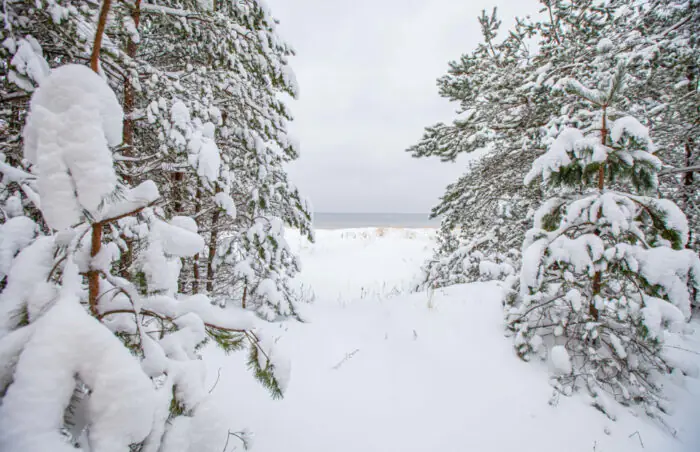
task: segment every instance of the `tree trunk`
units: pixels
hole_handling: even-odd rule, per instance
[[[200,255],[198,252],[193,258],[193,271],[192,294],[198,294],[199,292],[200,275],[199,266],[199,261]]]
[[[135,93],[134,87],[127,74],[124,86],[123,95],[124,100],[123,105],[124,112],[123,129],[123,143],[125,147],[123,154],[131,157],[134,137],[134,128],[132,115],[134,111]],[[140,8],[141,0],[136,0],[133,11],[131,16],[137,31],[139,27],[141,13]],[[127,45],[126,53],[129,58],[133,60],[135,58],[139,45],[130,38]],[[123,177],[127,183],[132,184],[131,176],[127,174]]]
[[[102,6],[100,12],[93,45],[90,61],[90,67],[94,72],[99,73],[99,60],[101,49],[102,40],[106,26],[106,22],[111,5],[111,0],[103,0]]]
[[[220,214],[220,210],[217,208],[212,215],[212,219],[207,259],[207,274],[206,289],[208,294],[211,294],[213,290],[214,278],[214,272],[213,262],[216,251],[216,246],[218,238],[218,225]]]
[[[596,322],[599,318],[599,312],[595,304],[596,296],[600,294],[602,286],[601,283],[602,275],[600,271],[596,271],[593,278],[592,287],[592,298],[589,305],[589,314]],[[604,106],[603,111],[601,134],[601,144],[606,145],[608,132],[607,128],[606,109]],[[605,185],[605,164],[601,162],[598,173],[598,189],[602,192]],[[596,230],[595,232],[597,236],[600,232]],[[598,213],[596,219],[599,219],[600,215]]]
[[[134,87],[127,74],[124,84],[123,95],[123,109],[124,113],[123,128],[123,137],[122,141],[124,146],[122,153],[128,157],[133,156],[134,130],[132,115],[135,107],[135,92]],[[122,237],[126,244],[127,250],[120,255],[120,260],[119,264],[121,276],[127,279],[130,279],[129,269],[133,261],[133,240],[125,237]],[[140,20],[140,8],[141,0],[136,0],[133,11],[131,16],[135,26],[138,31]],[[132,61],[135,57],[139,46],[130,38],[127,45],[126,54]],[[122,176],[125,182],[129,185],[133,185],[133,179],[130,173],[131,168],[127,166],[126,170]]]
[[[192,268],[193,272],[192,293],[195,294],[199,293],[200,287],[200,277],[201,279],[199,264],[200,255],[198,252],[193,258]],[[199,218],[202,207],[201,199],[202,195],[202,189],[201,184],[198,184],[195,199],[195,219]],[[201,223],[200,225],[198,221],[198,227],[201,228]]]
[[[170,198],[172,201],[172,210],[170,213],[174,216],[184,214],[183,204],[184,176],[184,172],[177,171],[170,174],[170,178],[172,182],[170,189]],[[178,279],[178,292],[184,293],[185,292],[187,269],[187,260],[183,257],[180,258],[181,263],[181,267]]]
[[[91,69],[98,74],[101,45],[109,10],[111,6],[111,0],[103,0],[96,31],[90,62]],[[97,302],[99,295],[99,275],[98,271],[90,268],[87,273],[89,290],[88,299],[91,312],[93,316],[98,316],[97,306]],[[90,255],[92,259],[98,254],[101,249],[101,243],[103,227],[101,223],[96,223],[92,225],[91,238],[91,246]]]

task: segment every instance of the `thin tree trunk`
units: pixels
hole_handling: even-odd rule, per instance
[[[103,0],[96,30],[95,38],[90,59],[90,66],[93,71],[97,73],[99,72],[99,60],[101,49],[102,40],[109,11],[111,7],[111,0]]]
[[[206,289],[208,294],[211,294],[213,290],[214,278],[214,272],[213,262],[216,251],[216,246],[218,238],[218,232],[219,225],[218,225],[220,214],[220,210],[217,208],[212,215],[212,220],[210,236],[207,259],[207,276]]]
[[[98,316],[97,303],[99,295],[99,290],[100,286],[99,281],[99,275],[98,271],[91,268],[87,271],[89,294],[89,304],[91,313],[95,316]],[[101,223],[96,223],[92,225],[91,238],[91,248],[90,255],[92,259],[98,254],[101,249],[101,242],[103,227]]]
[[[195,294],[199,293],[200,287],[200,277],[201,279],[199,264],[200,255],[198,252],[193,258],[193,272],[192,293]],[[202,206],[201,200],[202,194],[202,189],[200,184],[198,184],[195,199],[195,218],[199,218],[199,214],[201,210]],[[198,228],[202,226],[198,224]]]
[[[691,187],[694,181],[694,171],[687,171],[683,176],[684,195],[685,209],[688,210],[692,202],[691,195]],[[690,138],[685,141],[685,167],[689,169],[692,165],[692,139]]]
[[[125,156],[129,157],[133,155],[134,135],[134,129],[132,116],[135,106],[135,89],[127,74],[124,85],[123,94],[123,108],[124,112],[123,129],[123,142],[124,148],[122,152]],[[130,279],[129,269],[133,261],[133,240],[129,238],[123,237],[127,248],[125,252],[120,255],[120,262],[121,276],[127,279]],[[136,0],[131,17],[137,31],[139,27],[141,13],[140,8],[141,0]],[[129,58],[133,60],[138,52],[138,44],[130,38],[127,45],[126,53]],[[129,172],[131,168],[127,166],[126,170],[122,176],[125,182],[129,185],[133,185],[133,179]]]
[[[125,82],[123,93],[124,102],[123,103],[124,114],[123,127],[123,143],[125,147],[123,154],[131,157],[134,138],[134,128],[132,115],[134,111],[135,95],[134,86],[127,75]],[[139,27],[141,11],[140,10],[141,0],[136,0],[133,11],[131,16],[137,31]],[[126,53],[129,58],[133,60],[137,53],[139,45],[130,38],[127,45]],[[127,174],[123,177],[127,183],[132,184],[131,176]]]
[[[170,198],[172,201],[172,216],[180,215],[184,213],[183,204],[183,197],[182,193],[184,189],[184,173],[178,171],[171,173],[170,177],[172,182],[170,189]],[[188,275],[186,266],[187,262],[185,258],[181,257],[180,259],[181,263],[181,269],[178,278],[178,292],[185,293],[185,280],[187,273]]]
[[[106,27],[106,22],[111,4],[111,0],[103,0],[96,31],[90,62],[91,69],[98,74],[100,52],[103,34]],[[97,305],[100,284],[98,271],[90,268],[87,273],[89,290],[88,299],[91,312],[93,316],[98,316]],[[101,251],[101,245],[103,226],[100,222],[92,225],[90,257],[93,258]]]
[[[685,202],[685,211],[689,212],[692,207],[692,187],[694,180],[694,171],[689,171],[684,174],[683,181],[684,200]],[[686,139],[685,148],[685,166],[689,168],[692,164],[692,154],[693,142],[692,138]],[[689,228],[687,248],[691,248],[693,245],[692,241],[697,238],[693,238],[693,228]],[[697,300],[698,294],[697,288],[693,286],[691,289],[693,300]]]
[[[198,253],[193,256],[193,271],[192,294],[198,294],[199,292],[200,275],[199,262],[200,254]]]
[[[592,287],[592,298],[589,307],[589,314],[596,322],[599,318],[599,312],[595,304],[596,297],[600,294],[602,286],[601,282],[602,276],[601,271],[596,271],[593,278]],[[607,131],[606,109],[604,106],[603,111],[601,134],[601,144],[606,145],[608,130]],[[601,162],[598,173],[598,189],[602,192],[605,185],[605,164]],[[599,213],[596,218],[599,219]],[[596,229],[596,235],[599,233]]]

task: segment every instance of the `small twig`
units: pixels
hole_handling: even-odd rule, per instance
[[[217,376],[216,380],[211,388],[210,387],[209,394],[211,394],[217,385],[219,381],[221,373],[222,368],[220,366],[218,369]]]
[[[637,435],[640,443],[642,447],[643,448],[644,448],[644,444],[643,442],[640,434],[639,431],[636,431],[630,435],[629,434],[629,438],[630,438],[635,435]]]
[[[223,452],[226,452],[230,438],[231,434],[232,434],[230,430],[228,430],[226,441],[223,450]]]
[[[697,166],[692,166],[680,168],[672,168],[663,170],[658,173],[660,176],[669,175],[680,173],[696,172],[700,172],[700,165],[695,165]]]
[[[339,362],[334,366],[331,368],[334,370],[338,370],[344,363],[350,359],[358,352],[359,352],[359,349],[356,349],[350,353],[346,353],[345,357]]]
[[[236,437],[238,439],[242,442],[244,449],[248,450],[248,443],[244,437],[243,436],[243,435],[237,432],[231,432],[229,428],[227,435],[226,443],[225,444],[222,452],[226,452],[231,435],[232,436]]]
[[[695,351],[691,350],[676,346],[668,345],[664,345],[664,347],[668,348],[672,348],[695,354],[698,355],[700,355],[700,353]]]
[[[49,282],[53,276],[53,275],[58,268],[61,263],[66,260],[67,256],[68,255],[64,255],[56,261],[53,266],[48,275],[46,279],[47,282]]]

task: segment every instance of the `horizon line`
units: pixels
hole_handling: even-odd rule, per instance
[[[426,215],[430,216],[430,212],[393,212],[383,211],[381,212],[377,211],[373,212],[363,211],[342,212],[336,211],[314,211],[313,214],[394,214],[417,215]]]

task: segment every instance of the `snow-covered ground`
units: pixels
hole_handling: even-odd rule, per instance
[[[679,376],[668,382],[667,391],[676,401],[677,410],[668,422],[678,429],[677,440],[645,416],[636,416],[620,405],[615,422],[591,407],[583,396],[553,398],[545,363],[524,363],[515,356],[510,339],[504,336],[500,291],[494,284],[478,283],[427,293],[407,293],[422,262],[431,254],[435,231],[397,229],[317,230],[317,244],[304,243],[292,231],[288,240],[300,251],[304,267],[298,281],[317,296],[305,313],[308,323],[291,322],[269,325],[267,334],[278,338],[277,346],[292,360],[292,375],[284,400],[273,400],[245,369],[243,353],[226,356],[213,348],[207,352],[214,356],[209,375],[216,394],[229,403],[231,430],[246,427],[255,432],[254,450],[261,452],[407,452],[411,451],[546,452],[700,451],[700,381]],[[684,344],[686,358],[699,364],[700,334]]]
[[[432,253],[436,233],[436,229],[368,228],[351,229],[317,230],[315,234],[315,243],[310,243],[295,231],[288,231],[287,239],[292,249],[301,256],[302,271],[297,280],[306,289],[311,289],[319,303],[342,301],[348,301],[359,298],[384,298],[409,291],[416,283],[415,278],[421,266]]]

